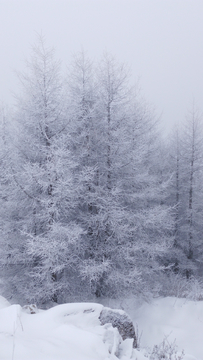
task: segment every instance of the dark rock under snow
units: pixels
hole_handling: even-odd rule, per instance
[[[111,327],[117,328],[119,333],[123,340],[128,339],[133,339],[133,348],[137,348],[137,341],[134,326],[132,321],[130,318],[124,311],[120,310],[112,309],[104,307],[100,314],[99,318],[101,325],[105,325],[105,324],[109,323],[113,326]]]

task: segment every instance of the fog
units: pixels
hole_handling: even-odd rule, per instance
[[[61,59],[64,71],[70,61],[73,54],[83,48],[93,60],[97,61],[105,51],[111,52],[119,62],[125,62],[131,69],[131,79],[140,83],[143,95],[155,107],[157,116],[161,118],[162,127],[167,131],[171,129],[173,125],[183,121],[194,100],[201,113],[202,112],[203,78],[203,0],[80,0],[0,0],[0,42],[1,46],[0,69],[0,100],[9,104],[13,104],[13,97],[12,92],[18,92],[18,84],[15,70],[24,71],[25,59],[30,57],[32,44],[36,41],[36,33],[42,33],[45,37],[48,45],[53,46],[56,50],[56,57]]]

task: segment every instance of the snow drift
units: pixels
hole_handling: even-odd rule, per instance
[[[123,340],[117,328],[112,326],[109,322],[102,325],[99,318],[103,309],[108,314],[108,309],[99,304],[89,303],[76,303],[59,305],[48,310],[37,310],[37,308],[32,306],[21,307],[20,305],[10,305],[4,298],[0,298],[0,360],[54,360],[58,359],[63,360],[93,360],[116,359],[118,358],[123,360],[133,358],[136,351],[133,347],[134,338],[127,338]],[[111,311],[111,318],[113,313],[116,314],[118,321],[119,314],[123,318],[128,318],[123,311]]]
[[[182,360],[203,360],[203,301],[196,302],[184,299],[170,298],[163,298],[155,299],[150,303],[137,304],[134,308],[132,304],[128,306],[128,311],[134,321],[134,324],[138,323],[139,334],[143,333],[140,339],[136,330],[138,344],[142,347],[138,350],[133,347],[134,340],[133,336],[124,340],[113,322],[123,318],[123,323],[130,319],[124,311],[109,309],[100,304],[86,303],[76,303],[59,305],[48,310],[40,310],[33,306],[10,305],[4,298],[0,297],[0,360],[118,360],[160,360],[164,357],[154,357],[151,352],[155,344],[163,343],[163,338],[173,345],[175,340],[177,353],[170,357],[164,356],[165,360],[175,360],[182,359],[181,354],[183,349],[185,354]]]

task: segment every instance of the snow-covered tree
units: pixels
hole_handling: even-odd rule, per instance
[[[128,84],[128,78],[125,68],[108,55],[105,55],[98,71],[97,86],[97,94],[94,112],[94,120],[96,124],[95,133],[98,140],[94,152],[96,154],[97,180],[94,184],[93,211],[86,219],[90,231],[86,243],[85,257],[81,267],[81,275],[88,280],[92,291],[98,296],[106,295],[111,296],[119,296],[126,291],[139,292],[143,287],[144,282],[149,282],[151,272],[155,272],[160,270],[158,259],[166,250],[170,243],[173,222],[170,213],[170,208],[166,205],[160,204],[166,195],[167,181],[161,181],[153,166],[156,160],[157,148],[155,124],[151,113],[145,105],[133,96]]]
[[[74,273],[78,261],[77,254],[82,230],[79,225],[75,223],[74,213],[77,203],[77,178],[74,172],[77,165],[70,156],[69,146],[70,140],[67,129],[69,120],[64,111],[64,98],[63,87],[59,71],[59,63],[55,61],[53,50],[46,47],[44,39],[40,37],[38,43],[33,49],[31,61],[27,63],[28,71],[20,76],[23,91],[18,101],[16,115],[18,126],[18,134],[15,146],[15,155],[13,159],[12,170],[15,186],[11,204],[15,204],[11,210],[12,234],[10,242],[9,261],[15,267],[16,275],[10,280],[17,291],[28,300],[43,301],[50,299],[57,301],[58,294],[69,289],[72,275],[68,278],[67,272],[71,269],[70,273]]]
[[[203,157],[202,159],[203,144],[202,121],[197,109],[193,106],[192,110],[188,114],[183,131],[182,142],[182,186],[183,196],[181,200],[183,205],[182,217],[184,218],[184,224],[182,227],[182,235],[184,238],[183,247],[188,259],[192,264],[200,255],[202,226],[201,218],[203,209],[202,204],[202,175]],[[190,266],[186,272],[187,277],[189,277],[191,273]]]
[[[165,260],[174,236],[171,202],[167,200],[170,182],[169,171],[164,168],[156,122],[150,109],[129,85],[128,73],[123,65],[118,64],[112,56],[105,54],[97,69],[83,52],[75,56],[66,81],[62,81],[60,73],[60,64],[55,60],[53,50],[46,47],[44,39],[39,38],[27,67],[27,71],[19,76],[22,91],[18,97],[14,119],[16,126],[12,144],[9,153],[7,198],[5,204],[5,209],[7,229],[3,229],[4,259],[8,281],[7,291],[18,294],[25,301],[45,302],[50,301],[66,301],[71,298],[89,299],[95,296],[122,296],[127,291],[135,294],[156,286],[161,271],[166,264]]]
[[[203,207],[202,209],[202,164],[203,166],[202,157],[203,138],[202,129],[202,121],[197,109],[193,106],[192,110],[188,114],[182,127],[174,132],[171,138],[170,151],[170,166],[173,176],[171,185],[169,189],[169,202],[174,208],[175,231],[174,236],[174,245],[171,251],[177,253],[174,257],[174,270],[184,275],[188,278],[192,275],[197,275],[201,266],[202,251],[201,246],[202,220],[201,220]]]

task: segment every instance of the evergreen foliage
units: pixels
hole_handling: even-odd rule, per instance
[[[75,56],[65,79],[61,76],[60,63],[55,60],[54,51],[46,47],[44,39],[40,36],[24,74],[19,74],[22,90],[17,99],[16,109],[11,116],[6,116],[2,109],[1,118],[1,151],[0,155],[1,173],[1,223],[1,250],[2,290],[7,297],[10,292],[18,301],[44,303],[51,301],[60,302],[77,299],[84,300],[105,296],[112,297],[121,297],[125,294],[145,294],[162,291],[163,279],[178,273],[188,277],[201,271],[197,261],[201,261],[199,236],[201,231],[202,202],[200,196],[202,192],[201,179],[202,169],[201,164],[202,142],[197,117],[194,110],[185,135],[174,138],[173,145],[167,148],[161,142],[156,119],[148,106],[129,85],[129,75],[124,65],[120,65],[108,53],[104,55],[99,65],[95,66],[83,51]]]

